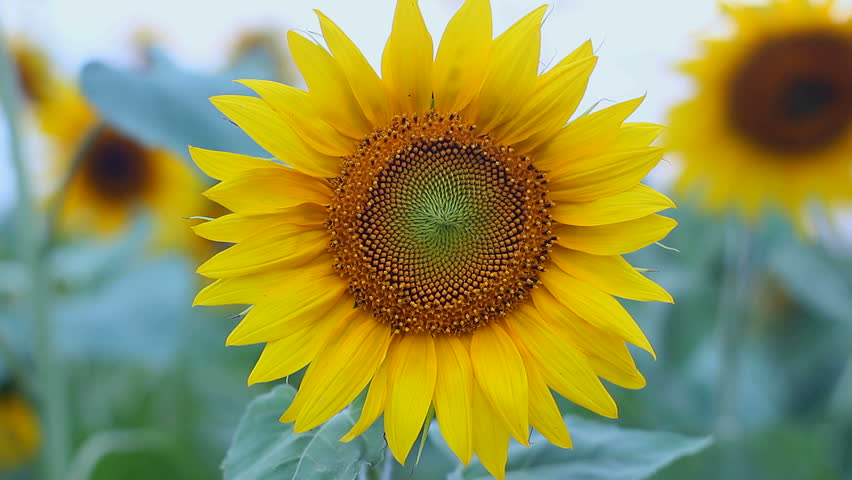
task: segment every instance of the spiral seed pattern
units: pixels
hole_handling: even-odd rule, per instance
[[[361,142],[356,153],[344,159],[341,176],[333,180],[336,190],[329,214],[330,249],[336,258],[336,266],[350,282],[350,289],[359,304],[398,333],[456,334],[469,332],[511,310],[515,304],[526,299],[547,259],[552,242],[546,181],[527,157],[515,155],[511,148],[493,144],[487,135],[478,135],[475,127],[464,123],[455,115],[443,116],[433,113],[420,116],[397,116],[386,130],[376,132]]]

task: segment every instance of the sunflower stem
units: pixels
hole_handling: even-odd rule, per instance
[[[64,203],[71,183],[90,150],[95,140],[103,129],[103,125],[98,123],[87,135],[77,150],[62,180],[57,189],[55,196],[49,205],[46,216],[46,227],[45,240],[42,246],[42,255],[47,256],[54,243]]]
[[[170,447],[169,437],[160,432],[153,430],[138,430],[134,431],[105,431],[96,433],[87,439],[80,449],[73,462],[69,465],[67,477],[68,480],[90,480],[98,465],[104,458],[114,453],[143,451],[148,450],[161,450]]]
[[[43,248],[44,243],[40,235],[43,225],[37,209],[21,142],[20,111],[20,95],[15,66],[4,42],[0,42],[0,98],[9,134],[9,142],[17,189],[16,231],[19,253],[30,271],[30,280],[28,296],[34,339],[35,376],[43,412],[44,445],[42,459],[44,480],[59,480],[64,478],[65,472],[67,446],[62,378],[56,361],[52,327],[48,308],[50,295]],[[0,38],[5,38],[4,32],[0,31]]]
[[[393,455],[388,445],[385,449],[384,459],[382,468],[381,473],[380,480],[392,480],[393,476]]]
[[[6,367],[10,376],[17,382],[25,382],[29,380],[26,375],[26,372],[22,363],[18,356],[18,354],[12,344],[3,331],[0,331],[0,356],[6,364]],[[25,384],[26,388],[30,386],[29,384]]]
[[[737,219],[731,219],[726,232],[724,251],[724,265],[718,323],[720,330],[720,357],[718,385],[718,414],[715,431],[720,445],[720,478],[736,478],[738,459],[736,448],[733,443],[739,435],[740,423],[738,408],[739,385],[741,381],[741,357],[749,322],[749,294],[754,272],[754,240],[751,230]]]

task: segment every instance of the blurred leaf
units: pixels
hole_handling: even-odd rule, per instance
[[[186,260],[178,257],[165,257],[155,261],[129,267],[128,271],[97,288],[57,300],[52,310],[58,332],[56,337],[64,354],[79,357],[94,357],[138,362],[145,365],[165,367],[171,363],[177,350],[181,326],[190,315],[191,288],[195,285],[195,279]]]
[[[391,458],[385,460],[390,460],[393,472],[391,478],[395,479],[416,480],[430,480],[447,478],[454,471],[460,471],[463,467],[460,461],[446,443],[442,435],[437,421],[433,421],[430,426],[419,464],[417,460],[419,445],[419,440],[406,459],[405,465],[401,465]]]
[[[300,434],[293,433],[294,424],[279,423],[279,418],[293,400],[296,390],[290,385],[280,385],[268,393],[257,397],[248,407],[239,425],[222,466],[225,480],[241,480],[324,479],[333,480],[354,479],[363,466],[374,465],[383,459],[384,442],[379,422],[352,442],[342,443],[338,441],[354,424],[358,414],[351,406],[316,429]]]
[[[258,79],[278,81],[285,81],[289,80],[280,78],[283,71],[288,70],[282,63],[284,61],[271,38],[270,42],[264,43],[257,43],[246,49],[240,53],[229,66],[226,72],[227,76],[239,79]]]
[[[51,278],[57,292],[63,294],[93,288],[103,288],[104,284],[125,272],[130,264],[127,260],[132,258],[146,260],[143,256],[147,254],[146,245],[150,244],[152,225],[150,216],[140,215],[132,221],[125,231],[115,237],[95,240],[70,237],[70,242],[54,248],[50,256],[48,264]]]
[[[781,285],[789,295],[805,306],[828,318],[848,324],[852,324],[852,289],[840,272],[836,262],[832,262],[820,255],[813,249],[797,245],[787,244],[776,248],[771,253],[769,259],[769,270],[776,275]]]
[[[846,363],[845,367],[842,374],[838,380],[830,399],[829,412],[834,416],[847,420],[852,426],[852,356],[850,356]]]
[[[667,432],[653,431],[629,430],[568,415],[566,419],[574,442],[574,450],[565,450],[554,446],[536,432],[532,435],[529,448],[513,444],[510,448],[506,480],[532,480],[566,478],[581,480],[639,480],[647,478],[660,469],[682,457],[695,454],[711,445],[712,441],[709,437],[695,438]],[[476,460],[460,474],[456,473],[449,475],[448,480],[483,480],[492,478]]]
[[[0,260],[0,301],[4,296],[13,297],[17,297],[25,295],[29,281],[29,272],[24,264],[18,261],[6,261]]]
[[[849,444],[831,428],[815,423],[803,425],[781,422],[766,429],[744,434],[727,447],[734,456],[728,459],[729,464],[723,467],[721,463],[721,444],[717,442],[711,448],[674,464],[654,476],[655,480],[723,480],[756,479],[787,480],[837,480],[851,478],[842,474],[841,467],[842,459],[848,458]]]
[[[236,126],[229,122],[208,100],[211,96],[226,94],[251,94],[248,89],[231,81],[226,75],[205,75],[181,70],[162,55],[155,55],[151,67],[141,72],[124,71],[99,62],[92,62],[84,67],[81,77],[82,88],[86,95],[106,120],[128,134],[151,146],[166,147],[186,156],[188,145],[211,149],[263,156],[268,155]]]

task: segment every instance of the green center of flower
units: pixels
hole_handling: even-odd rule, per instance
[[[552,241],[544,176],[530,164],[529,159],[513,155],[509,149],[492,145],[489,139],[455,118],[429,114],[422,118],[398,117],[387,131],[378,132],[363,142],[357,154],[344,160],[343,175],[337,179],[337,193],[331,209],[329,225],[333,238],[330,247],[337,259],[337,267],[350,279],[350,289],[361,305],[399,332],[462,333],[502,316],[518,302],[525,299],[545,261]]]
[[[847,132],[852,121],[852,36],[820,31],[808,31],[764,41],[748,56],[731,78],[728,115],[732,126],[746,138],[762,147],[781,153],[809,153],[830,146]]]

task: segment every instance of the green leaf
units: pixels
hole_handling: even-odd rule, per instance
[[[150,146],[166,147],[186,156],[188,145],[211,149],[263,156],[268,155],[236,126],[229,122],[208,100],[211,96],[226,94],[252,94],[247,88],[235,83],[226,75],[205,75],[181,70],[160,54],[153,56],[153,64],[145,70],[136,72],[120,70],[99,62],[90,63],[84,67],[80,78],[83,91],[107,122],[118,127],[122,131]]]
[[[343,443],[338,441],[355,423],[358,413],[351,406],[316,429],[295,435],[292,423],[284,424],[278,420],[293,400],[297,390],[288,385],[280,385],[268,393],[260,396],[250,403],[237,429],[222,466],[225,480],[274,480],[297,479],[336,480],[355,479],[362,467],[374,465],[382,460],[384,452],[384,443],[380,422],[376,424],[351,442]]]
[[[248,78],[278,81],[290,84],[294,78],[299,78],[294,74],[289,57],[284,56],[283,51],[274,34],[269,34],[266,40],[253,43],[251,47],[242,51],[228,66],[226,74],[234,78],[244,79]]]
[[[182,328],[191,314],[191,307],[187,299],[191,298],[196,282],[186,259],[176,256],[163,256],[155,260],[128,265],[126,270],[93,288],[77,291],[70,295],[57,298],[51,312],[54,318],[58,348],[66,358],[96,358],[110,361],[132,361],[155,368],[171,368],[179,349]]]
[[[847,268],[822,256],[815,250],[802,246],[790,244],[773,249],[769,258],[769,270],[774,274],[785,291],[802,305],[830,319],[852,326],[852,288],[843,276],[840,269]]]
[[[682,457],[700,452],[713,443],[709,437],[694,438],[667,432],[622,429],[618,427],[567,415],[566,420],[574,442],[574,450],[566,450],[554,446],[536,432],[532,435],[529,448],[514,444],[510,447],[506,480],[536,480],[554,478],[561,478],[581,480],[639,480],[647,478],[662,468]],[[448,480],[484,480],[492,478],[476,460],[460,474],[455,473],[448,476]]]

